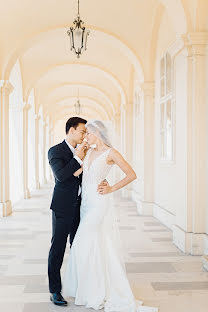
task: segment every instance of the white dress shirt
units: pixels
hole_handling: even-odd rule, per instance
[[[83,163],[83,162],[78,156],[74,155],[75,151],[75,149],[71,144],[66,141],[68,140],[65,140],[66,143],[70,149],[74,156],[73,156],[77,161],[80,165],[81,167]],[[79,184],[78,197],[81,193],[81,187]]]

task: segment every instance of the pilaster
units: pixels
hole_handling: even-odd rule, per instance
[[[23,107],[23,175],[24,193],[24,198],[26,199],[30,198],[30,192],[28,186],[28,112],[31,107],[31,106],[26,103],[25,104]]]
[[[39,170],[39,125],[40,117],[39,115],[35,115],[35,168],[36,184],[36,189],[40,189],[40,185]]]
[[[154,92],[155,86],[154,82],[144,82],[141,86],[144,96],[144,159],[144,189],[143,200],[140,200],[137,205],[139,214],[146,215],[152,215],[153,211],[154,193]]]
[[[6,217],[12,213],[12,208],[9,191],[9,96],[13,89],[13,87],[9,81],[0,80],[0,216]]]

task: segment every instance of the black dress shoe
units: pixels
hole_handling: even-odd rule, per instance
[[[55,305],[64,306],[66,306],[68,304],[66,300],[62,297],[61,293],[53,293],[52,295],[51,293],[50,299]]]

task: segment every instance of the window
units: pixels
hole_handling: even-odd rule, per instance
[[[171,81],[172,75],[171,56],[167,52],[160,62],[160,137],[161,159],[164,160],[173,160],[173,111],[172,90],[172,85]]]

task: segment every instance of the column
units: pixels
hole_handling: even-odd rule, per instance
[[[51,143],[50,147],[54,145],[54,130],[51,126],[51,131],[50,129],[51,133],[50,140],[50,145]]]
[[[12,213],[12,209],[9,192],[9,96],[13,89],[13,88],[9,81],[0,80],[0,85],[0,217],[6,217]]]
[[[133,163],[134,169],[137,175],[137,180],[133,182],[132,198],[137,204],[139,214],[144,213],[143,207],[144,197],[144,112],[143,93],[141,90],[140,84],[136,81],[135,82],[134,102],[133,109]]]
[[[39,126],[40,116],[36,115],[35,116],[35,168],[36,184],[36,189],[40,189],[40,185],[39,172]]]
[[[134,90],[135,70],[133,64],[130,69],[129,78],[128,92],[125,100],[121,101],[122,105],[122,126],[124,126],[123,130],[125,134],[124,149],[126,158],[132,167],[133,165],[133,108]],[[132,188],[133,184],[132,183],[128,185],[122,190],[122,192],[124,197],[131,198],[132,196]],[[122,135],[122,139],[123,141],[123,137]]]
[[[120,150],[121,140],[121,134],[120,136],[121,130],[121,116],[120,111],[114,114],[114,116],[113,123],[114,121],[115,135],[115,141],[116,141],[115,143],[117,148]]]
[[[30,198],[30,192],[28,186],[28,112],[31,107],[30,105],[26,104],[25,104],[23,108],[23,175],[24,193],[24,198],[26,199]]]
[[[144,155],[143,159],[144,159],[143,165],[144,167],[143,194],[143,198],[138,206],[138,212],[143,215],[152,215],[153,211],[154,193],[154,90],[155,86],[154,82],[144,82],[141,86],[143,92],[144,98]]]
[[[121,114],[119,110],[114,114],[113,122],[115,131],[115,132],[113,145],[121,154],[122,135],[121,137]],[[121,180],[121,170],[116,165],[113,170],[114,175],[113,178],[114,178],[113,183],[114,184]],[[120,191],[114,193],[114,198],[115,200],[119,199],[122,195],[122,190],[118,190]]]
[[[206,220],[208,217],[207,186],[208,188],[207,155],[208,148],[207,133],[208,114],[207,107],[207,81],[206,50],[208,46],[208,33],[204,32],[203,33],[197,32],[188,34],[183,38],[187,52],[187,136],[187,200],[186,223],[186,228],[184,229],[175,225],[173,228],[173,235],[174,243],[181,248],[184,252],[196,255],[208,254],[208,238],[206,226],[208,227],[208,222]],[[208,258],[207,260],[207,269],[208,267]],[[180,241],[182,242],[180,247]]]
[[[133,139],[133,104],[131,103],[127,103],[129,104],[123,105],[121,107],[121,129],[120,133],[121,141],[120,139],[121,147],[121,151],[125,159],[129,162],[132,167],[133,163],[132,159]],[[122,196],[128,198],[130,198],[132,194],[131,195],[132,188],[132,184],[128,184],[125,188],[122,189]]]
[[[192,227],[193,233],[205,233],[206,205],[206,156],[206,147],[207,143],[206,140],[207,134],[206,129],[207,117],[206,104],[207,106],[206,97],[206,50],[208,42],[208,33],[193,33],[188,35],[189,41],[192,48],[192,66],[190,74],[192,74],[192,83],[191,90],[188,90],[188,93],[192,92],[192,100],[189,104],[189,111],[191,110],[188,116],[189,120],[189,125],[188,132],[189,138],[188,142],[191,153],[188,153],[188,162],[191,166],[188,174],[192,182],[188,194],[189,199],[192,198]]]
[[[130,163],[132,166],[133,164],[133,111],[134,91],[135,71],[133,64],[130,69],[129,81],[128,92],[128,103],[125,103],[124,107],[125,111],[126,129],[125,127],[126,137],[126,145],[125,147],[127,159]],[[132,185],[130,185],[130,188],[132,188]]]
[[[49,124],[49,149],[52,145],[52,129],[50,125],[50,122]],[[50,180],[52,180],[52,173],[51,168],[49,168]]]
[[[207,170],[207,131],[206,127],[208,121],[207,110],[207,101],[206,84],[207,78],[206,55],[206,51],[208,44],[208,33],[191,33],[187,35],[187,42],[189,55],[188,58],[188,87],[187,118],[187,139],[188,143],[187,162],[187,212],[187,229],[185,251],[194,255],[200,255],[206,252],[208,255],[208,250],[205,251],[206,247],[208,244],[208,238],[206,234],[206,213],[208,213],[207,209]]]
[[[130,102],[124,107],[125,111],[125,117],[126,125],[125,129],[126,135],[126,143],[125,148],[127,159],[132,166],[133,164],[133,104],[134,103]]]
[[[44,120],[43,123],[43,135],[42,133],[43,137],[43,165],[42,163],[43,167],[43,181],[45,185],[47,183],[46,172],[46,130],[47,124]]]

